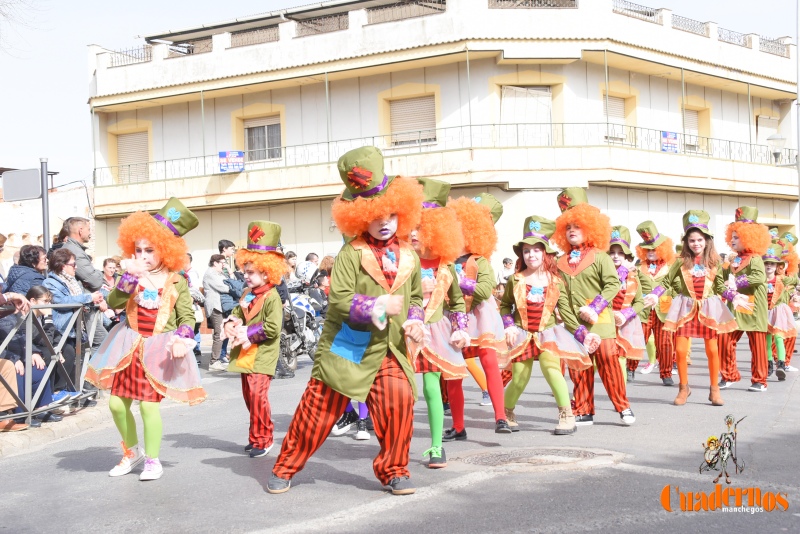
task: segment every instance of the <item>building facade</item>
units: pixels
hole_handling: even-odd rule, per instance
[[[335,255],[343,242],[330,216],[330,200],[342,190],[334,163],[347,150],[367,144],[383,149],[388,174],[435,177],[453,183],[453,196],[489,191],[504,202],[505,214],[499,223],[500,241],[493,265],[510,253],[526,214],[557,215],[556,191],[567,186],[588,186],[590,199],[608,213],[614,223],[633,227],[649,217],[676,240],[680,235],[680,217],[687,208],[707,209],[718,234],[730,220],[737,205],[757,205],[762,222],[795,231],[798,217],[798,171],[774,165],[796,161],[796,46],[787,39],[739,33],[671,13],[621,0],[415,0],[400,3],[381,0],[334,1],[148,36],[143,47],[114,52],[90,46],[89,63],[98,258],[116,253],[116,228],[122,216],[138,209],[156,210],[173,194],[197,212],[202,226],[187,237],[200,267],[221,238],[242,241],[247,221],[267,218],[282,224],[285,249]]]

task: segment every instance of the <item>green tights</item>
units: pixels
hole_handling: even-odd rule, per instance
[[[549,352],[542,352],[539,357],[539,361],[542,373],[552,392],[559,407],[569,406],[569,396],[566,381],[560,367],[560,359]],[[505,408],[514,409],[519,398],[529,382],[531,376],[534,359],[512,364],[512,379],[505,390]]]
[[[784,340],[782,336],[770,334],[768,333],[766,338],[767,342],[767,353],[768,361],[772,361],[772,356],[773,336],[775,339],[775,343],[777,350],[778,360],[781,362],[785,362],[785,357],[786,357]]]
[[[655,336],[651,335],[646,344],[646,349],[648,356],[648,360],[650,364],[654,364],[656,360],[656,349],[655,344],[654,337]]]
[[[440,377],[441,373],[428,372],[423,374],[423,392],[427,405],[429,424],[431,432],[431,447],[441,447],[444,421],[444,411],[440,383]]]
[[[140,409],[144,430],[145,454],[151,458],[159,458],[162,435],[162,421],[160,413],[160,403],[140,401]],[[109,407],[115,424],[122,438],[126,448],[130,448],[138,444],[136,425],[131,409],[132,399],[111,395],[109,401]]]

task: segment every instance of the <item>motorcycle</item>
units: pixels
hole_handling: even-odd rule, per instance
[[[317,316],[318,312],[327,307],[327,302],[320,302],[305,292],[290,293],[290,301],[284,308],[284,318],[280,341],[281,358],[285,366],[292,371],[297,370],[298,357],[302,355],[308,355],[313,361],[324,323],[324,318]]]

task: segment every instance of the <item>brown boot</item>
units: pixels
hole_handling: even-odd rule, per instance
[[[714,385],[710,387],[710,391],[708,399],[714,406],[723,406],[724,402],[721,396],[719,386]]]
[[[679,390],[678,394],[673,403],[673,404],[677,406],[681,406],[686,403],[688,398],[691,394],[691,391],[688,384],[679,384]]]
[[[512,431],[518,429],[519,426],[515,416],[514,410],[512,409],[505,408],[505,414],[508,425],[512,430]]]
[[[575,433],[577,429],[575,417],[570,406],[565,407],[559,407],[559,421],[554,430],[554,435],[567,435]]]

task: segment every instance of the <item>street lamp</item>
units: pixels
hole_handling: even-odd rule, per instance
[[[786,142],[786,138],[782,135],[778,134],[773,134],[767,138],[767,142],[771,153],[773,155],[776,166],[780,161],[782,150]]]

